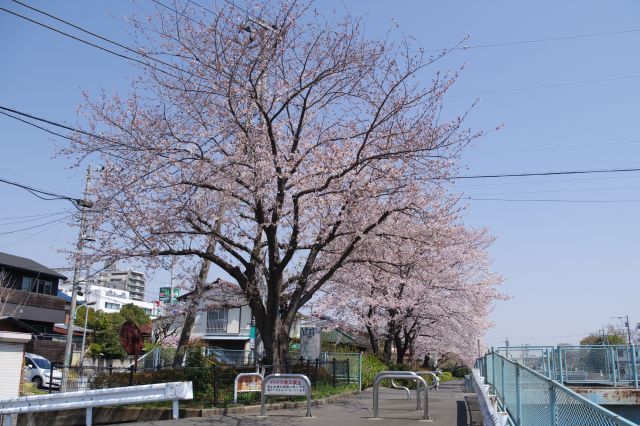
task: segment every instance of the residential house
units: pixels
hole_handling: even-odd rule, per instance
[[[191,334],[192,339],[202,340],[207,346],[207,354],[216,356],[221,362],[238,364],[252,362],[255,348],[252,344],[252,312],[237,284],[230,283],[222,279],[218,279],[206,286],[204,295],[199,302],[198,309]],[[298,316],[292,326],[290,334],[290,338],[300,338],[300,316]],[[185,302],[193,296],[193,291],[177,297],[179,302]],[[257,344],[254,339],[253,344]]]
[[[12,317],[18,320],[43,334],[53,333],[54,323],[65,323],[65,300],[58,296],[59,280],[65,280],[65,276],[30,259],[0,252],[0,275],[2,282],[0,297],[1,316]]]
[[[206,287],[205,294],[199,302],[198,310],[191,333],[191,338],[203,340],[210,350],[208,352],[223,358],[237,358],[237,356],[249,357],[251,334],[251,311],[243,297],[237,295],[237,285],[218,279]],[[185,302],[192,297],[193,291],[179,296],[178,301]],[[228,298],[220,296],[223,294],[234,295]],[[244,355],[236,351],[245,351]]]

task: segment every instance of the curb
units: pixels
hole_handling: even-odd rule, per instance
[[[151,422],[161,420],[169,420],[173,417],[171,408],[118,406],[110,407],[94,407],[94,424],[104,424],[146,422]],[[71,409],[70,410],[35,413],[22,413],[18,415],[17,421],[18,426],[42,425],[59,426],[85,425],[85,409]],[[179,409],[179,418],[199,418],[231,414],[254,413],[260,413],[260,405],[252,405],[250,406],[242,406],[206,409],[185,407]],[[264,407],[269,411],[306,407],[306,401],[295,402],[292,401],[268,404]],[[359,394],[359,391],[351,391],[317,400],[312,400],[312,406],[321,406],[351,396]]]
[[[201,412],[199,416],[187,416],[190,417],[207,417],[230,414],[244,414],[256,412],[260,412],[261,405],[250,405],[248,406],[243,406],[220,408],[202,409],[197,411]],[[292,401],[288,402],[284,402],[267,404],[265,406],[266,411],[273,411],[283,409],[289,409],[306,407],[306,401]],[[351,391],[346,393],[330,396],[322,399],[312,400],[311,405],[314,406],[319,406],[334,402],[351,396],[358,395],[361,391]]]

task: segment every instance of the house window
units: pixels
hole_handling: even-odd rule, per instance
[[[21,290],[26,291],[51,295],[53,288],[53,284],[51,281],[29,277],[23,277]]]
[[[227,309],[221,308],[207,311],[207,325],[206,332],[207,334],[216,333],[225,333],[227,328]]]
[[[148,308],[143,308],[144,311],[146,315],[152,315],[152,310]]]
[[[105,307],[106,309],[110,309],[119,310],[121,306],[120,305],[120,304],[115,303],[105,302]]]

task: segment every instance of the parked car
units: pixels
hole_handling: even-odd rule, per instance
[[[52,389],[59,389],[61,384],[62,375],[60,369],[53,368],[53,377],[50,377],[52,364],[49,360],[39,355],[30,353],[25,353],[25,365],[23,378],[35,384],[39,388],[49,388],[50,383]]]

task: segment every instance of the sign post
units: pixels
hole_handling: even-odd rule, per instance
[[[311,383],[307,376],[300,374],[272,374],[265,377],[262,382],[261,407],[261,416],[265,416],[265,404],[267,396],[307,396],[307,408],[306,417],[311,417]]]
[[[262,390],[263,376],[258,373],[241,373],[236,376],[234,383],[234,404],[237,404],[238,393],[245,392],[261,392]]]
[[[300,357],[309,360],[314,360],[320,358],[321,346],[321,331],[319,328],[311,327],[301,327],[300,352]]]

